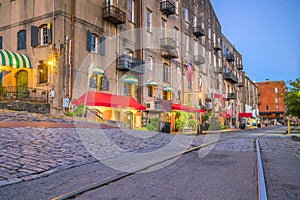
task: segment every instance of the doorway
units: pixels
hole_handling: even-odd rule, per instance
[[[17,99],[24,98],[25,98],[29,96],[28,87],[28,72],[24,70],[17,72],[16,75],[16,97]]]

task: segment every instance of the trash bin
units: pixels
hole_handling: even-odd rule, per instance
[[[169,122],[165,122],[165,133],[170,133],[171,131],[170,132],[171,127],[171,123]]]

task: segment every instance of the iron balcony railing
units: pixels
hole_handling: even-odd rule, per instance
[[[238,87],[243,87],[243,82],[242,81],[238,81]]]
[[[237,69],[241,71],[242,69],[243,71],[243,65],[242,64],[238,64],[237,67]]]
[[[226,72],[228,73],[224,73],[224,79],[232,83],[238,83],[238,78],[231,72]]]
[[[194,63],[199,65],[200,64],[205,64],[205,58],[201,55],[194,55],[193,60],[194,58]]]
[[[214,45],[214,47],[213,47],[216,51],[221,50],[222,50],[222,46],[221,42],[215,42]]]
[[[205,30],[200,26],[197,26],[193,27],[193,33],[196,37],[200,37],[205,36]]]
[[[228,100],[232,99],[236,99],[236,93],[229,93],[228,92],[227,97]]]
[[[229,62],[233,62],[234,60],[234,54],[230,53],[228,54],[226,54],[226,60]]]
[[[117,58],[117,62],[116,66],[117,70],[124,71],[129,71],[136,74],[144,74],[144,65],[143,67],[144,61],[137,58],[135,58],[129,55],[123,54],[123,55]]]
[[[161,38],[160,42],[160,46],[162,51],[162,56],[168,58],[178,58],[178,56],[176,48],[176,41],[174,39],[166,37],[167,38]]]
[[[167,15],[168,16],[176,13],[176,8],[174,4],[174,1],[166,0],[161,2],[160,3],[160,8],[161,12]]]
[[[11,101],[16,100],[29,102],[38,103],[48,103],[48,90],[47,90],[36,88],[21,86],[0,86],[0,100],[3,101]]]
[[[103,10],[103,18],[108,21],[114,24],[122,24],[126,22],[126,12],[123,11],[117,7],[113,5],[109,5],[111,6],[104,7]]]
[[[223,72],[223,71],[222,67],[215,67],[215,73],[218,74],[222,74]]]

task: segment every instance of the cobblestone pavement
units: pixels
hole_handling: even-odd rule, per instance
[[[98,161],[91,154],[83,144],[85,142],[81,136],[88,133],[98,134],[96,129],[87,128],[83,129],[69,128],[53,128],[21,127],[15,128],[0,128],[0,187],[11,184],[46,176],[55,172],[77,166]],[[105,135],[111,142],[122,150],[114,152],[114,149],[110,148],[110,144],[104,144],[105,156],[100,159],[108,159],[110,154],[114,157],[119,156],[124,153],[131,152],[141,153],[150,152],[165,146],[173,142],[176,136],[176,146],[185,146],[189,142],[193,142],[189,145],[194,146],[216,140],[225,139],[234,136],[238,137],[234,140],[227,140],[213,146],[214,150],[227,151],[254,151],[254,138],[262,134],[253,130],[249,133],[242,132],[219,134],[210,134],[198,136],[190,135],[183,135],[181,136],[162,133],[115,129],[104,129],[100,132]],[[41,121],[67,123],[74,123],[72,118],[53,117],[49,115],[31,114],[24,112],[17,112],[0,110],[0,121]],[[281,148],[290,148],[299,158],[299,145],[295,146],[289,138],[279,137]],[[273,145],[279,141],[275,140],[262,140],[262,146],[267,146],[266,150],[270,150]],[[100,146],[94,145],[94,149]]]

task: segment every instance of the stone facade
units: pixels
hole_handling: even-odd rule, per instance
[[[45,0],[43,3],[31,0],[10,1],[0,0],[1,5],[0,9],[3,15],[0,25],[0,35],[2,39],[2,48],[14,52],[26,54],[32,62],[32,69],[21,69],[27,72],[28,82],[28,87],[46,91],[47,101],[50,105],[50,112],[54,114],[62,114],[66,109],[63,105],[63,99],[76,100],[87,91],[93,91],[134,98],[141,104],[147,107],[147,111],[143,113],[143,118],[151,118],[151,113],[157,117],[170,109],[171,104],[180,104],[196,108],[202,108],[230,114],[235,119],[238,113],[244,111],[243,87],[238,87],[238,80],[242,80],[243,86],[245,77],[242,71],[242,56],[222,33],[221,26],[209,0],[192,1],[188,0],[170,0],[166,1],[138,0],[123,1],[119,0],[89,0],[85,1],[65,0]],[[129,126],[134,128],[136,121],[140,120],[141,112],[131,109],[100,107],[100,111],[106,119],[126,122]],[[11,72],[4,72],[1,85],[17,86],[16,76],[21,70],[13,68]],[[21,29],[25,31],[25,48],[19,49],[18,35]],[[101,73],[94,74],[93,69],[96,65],[101,68]],[[234,119],[226,123],[234,126]],[[232,59],[226,56],[232,52]]]

